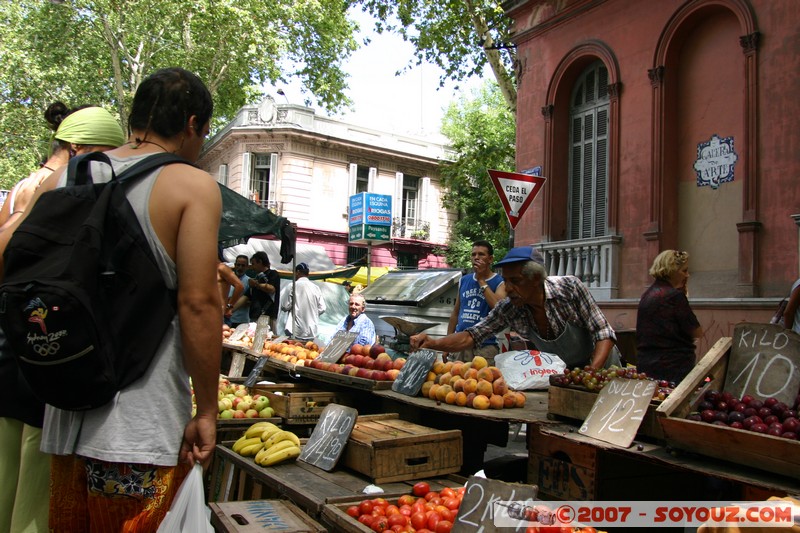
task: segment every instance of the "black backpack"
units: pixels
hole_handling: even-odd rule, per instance
[[[70,160],[66,186],[44,193],[12,236],[4,254],[4,275],[0,288],[0,322],[22,373],[36,394],[45,402],[61,409],[84,410],[99,407],[112,400],[116,392],[140,378],[148,368],[176,312],[176,292],[168,289],[147,239],[125,194],[131,184],[162,165],[187,161],[173,154],[159,153],[138,162],[107,183],[93,184],[89,161],[111,162],[103,153],[91,153]]]

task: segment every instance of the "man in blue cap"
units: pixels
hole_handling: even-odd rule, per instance
[[[412,349],[423,348],[448,352],[454,352],[478,346],[488,337],[509,327],[540,350],[559,355],[569,367],[589,365],[595,369],[604,368],[616,342],[615,334],[587,288],[576,276],[548,276],[541,253],[530,245],[511,249],[505,257],[493,266],[501,267],[508,297],[497,304],[485,319],[470,328],[435,340],[424,333],[411,337]]]

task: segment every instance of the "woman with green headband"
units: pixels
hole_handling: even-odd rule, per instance
[[[94,106],[82,106],[69,111],[62,102],[55,102],[49,106],[44,115],[50,126],[55,132],[49,158],[40,168],[14,186],[0,212],[0,226],[4,225],[9,219],[23,212],[37,187],[56,169],[66,164],[71,157],[89,152],[110,150],[119,146],[125,142],[125,137],[119,124],[107,110]]]
[[[50,456],[39,451],[45,405],[38,400],[18,372],[14,358],[5,342],[5,336],[0,329],[0,480],[0,531],[46,531],[48,527]],[[48,107],[45,117],[55,131],[51,155],[42,167],[14,186],[0,213],[0,223],[4,223],[17,217],[24,211],[37,187],[56,169],[66,164],[72,156],[95,151],[105,151],[122,145],[125,140],[120,124],[104,109],[97,107],[85,107],[70,111],[59,101]]]

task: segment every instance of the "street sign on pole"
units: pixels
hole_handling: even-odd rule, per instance
[[[546,178],[522,173],[488,170],[492,182],[499,196],[504,208],[512,230],[514,229],[525,212],[545,183]]]
[[[392,205],[392,196],[364,192],[351,196],[349,206],[349,242],[364,244],[380,244],[391,241]]]

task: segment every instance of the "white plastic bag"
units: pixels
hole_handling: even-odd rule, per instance
[[[495,364],[502,373],[506,383],[513,390],[528,390],[545,389],[549,387],[549,375],[563,374],[566,364],[557,355],[535,350],[517,350],[498,354],[495,358]]]
[[[184,480],[177,493],[168,512],[159,527],[156,533],[215,533],[210,523],[210,510],[205,503],[203,484],[203,470],[200,464],[196,463],[189,474]]]

